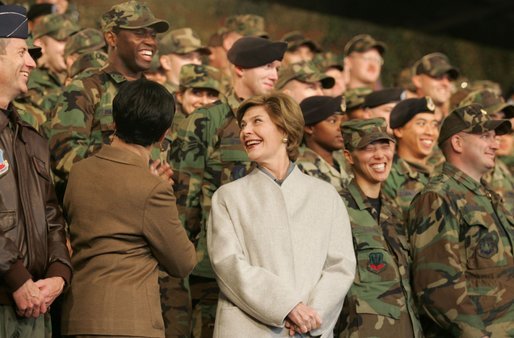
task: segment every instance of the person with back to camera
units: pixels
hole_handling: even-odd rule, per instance
[[[333,337],[332,331],[355,273],[355,258],[352,247],[349,219],[344,204],[334,188],[328,183],[301,173],[293,162],[298,154],[298,146],[302,138],[304,121],[299,105],[290,97],[280,92],[253,97],[243,102],[237,113],[237,119],[241,129],[240,138],[250,160],[257,163],[257,167],[249,175],[220,187],[213,195],[211,211],[207,227],[207,243],[212,265],[221,291],[217,310],[214,337],[264,337],[311,336]]]

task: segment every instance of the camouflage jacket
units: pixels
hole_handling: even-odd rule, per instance
[[[340,319],[340,337],[389,337],[394,338],[423,337],[419,320],[414,301],[410,284],[410,268],[411,260],[405,231],[399,222],[400,215],[383,200],[380,215],[377,223],[377,212],[369,203],[354,179],[342,194],[350,217],[354,247],[357,260],[357,269],[354,282],[347,295]]]
[[[114,129],[112,113],[112,101],[120,86],[125,82],[126,78],[114,70],[111,65],[107,65],[89,77],[76,79],[66,86],[57,104],[56,113],[49,126],[49,140],[52,153],[52,163],[55,174],[62,179],[66,180],[73,163],[89,156],[100,148],[103,143],[108,144]]]
[[[57,75],[53,73],[47,68],[35,68],[30,74],[28,84],[28,91],[27,96],[30,97],[30,101],[35,105],[35,107],[43,111],[47,119],[51,118],[52,112],[58,99],[63,94],[63,84]]]
[[[514,175],[514,155],[510,156],[506,156],[498,157],[502,162],[504,162],[509,171],[510,171],[511,175]]]
[[[183,128],[179,128],[176,140],[172,143],[170,156],[172,166],[175,172],[174,187],[177,197],[177,204],[181,220],[192,241],[196,244],[198,264],[192,274],[209,278],[215,278],[207,253],[206,238],[206,221],[210,211],[212,194],[222,185],[242,177],[249,173],[253,167],[239,139],[239,128],[235,115],[235,108],[221,102],[210,105],[196,110],[188,118]]]
[[[444,163],[442,174],[431,179],[421,193],[416,196],[409,209],[408,230],[413,260],[413,287],[426,333],[441,337],[481,337],[486,334],[495,337],[514,337],[514,268],[513,252],[514,230],[514,219],[503,206],[498,195],[490,190],[482,183],[477,182],[449,163]]]
[[[339,165],[340,171],[328,163],[320,156],[316,152],[305,146],[301,146],[299,150],[300,152],[296,162],[296,164],[301,171],[309,175],[323,180],[333,185],[340,194],[344,187],[350,181],[351,177],[345,170],[346,166],[346,162],[340,152],[334,152],[333,157],[334,161]]]
[[[486,174],[483,178],[484,180],[494,192],[496,192],[503,200],[503,204],[510,214],[514,216],[514,178],[505,163],[498,158],[497,157],[494,169]]]
[[[429,177],[429,173],[427,169],[395,156],[390,173],[386,181],[382,185],[382,193],[394,201],[401,209],[403,220],[406,219],[409,206],[412,200],[417,193],[422,190],[424,186],[428,183]]]

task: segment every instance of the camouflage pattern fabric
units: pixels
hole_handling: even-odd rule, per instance
[[[227,31],[231,31],[236,32],[244,36],[266,37],[269,35],[265,30],[265,19],[261,16],[250,14],[244,14],[242,15],[235,15],[229,17],[225,20],[224,27]]]
[[[514,175],[514,155],[510,155],[512,156],[502,156],[497,158],[502,161],[506,166],[511,174],[512,175]]]
[[[431,154],[429,156],[426,161],[427,168],[430,168],[431,171],[433,176],[437,173],[440,173],[442,169],[442,166],[446,160],[439,146],[437,144],[433,146]]]
[[[340,150],[333,153],[333,158],[339,169],[331,165],[315,152],[304,145],[299,148],[299,155],[296,161],[296,164],[300,170],[306,174],[323,180],[333,185],[340,194],[343,190],[343,189],[349,182],[354,175],[346,171],[347,165]]]
[[[382,193],[389,198],[395,201],[396,204],[401,208],[402,220],[406,220],[410,204],[415,195],[424,188],[424,186],[428,183],[430,175],[428,169],[416,164],[407,161],[395,156],[390,173],[386,181],[382,185]]]
[[[49,312],[36,318],[21,318],[17,316],[14,310],[14,307],[10,305],[0,305],[0,336],[12,338],[24,337],[37,338],[52,338],[52,329],[50,316]]]
[[[63,89],[63,84],[58,75],[53,73],[48,68],[36,68],[30,73],[28,83],[28,91],[25,96],[29,98],[30,102],[40,111],[44,112],[45,116],[44,122],[49,119],[59,97],[62,93]]]
[[[447,73],[451,80],[455,80],[459,76],[459,72],[456,68],[451,65],[447,56],[441,53],[431,53],[424,56],[416,62],[413,66],[413,73],[417,75],[418,74],[425,74],[431,77],[437,77]]]
[[[358,52],[360,53],[365,52],[373,48],[376,48],[382,56],[385,52],[387,47],[385,43],[376,40],[371,36],[367,34],[360,34],[351,38],[347,43],[344,48],[344,52],[345,56],[347,56],[354,52]]]
[[[410,263],[409,248],[404,228],[400,223],[399,215],[383,198],[379,216],[357,184],[353,179],[342,195],[350,217],[354,247],[357,259],[357,269],[354,282],[347,295],[339,321],[338,329],[339,337],[371,337],[392,338],[423,337],[410,283]]]
[[[181,67],[179,78],[180,87],[186,88],[201,88],[212,89],[220,92],[221,88],[220,79],[221,81],[221,75],[219,70],[211,66],[203,65],[187,64]]]
[[[500,159],[496,159],[495,167],[489,172],[484,175],[483,180],[488,184],[490,188],[502,198],[503,204],[507,210],[511,215],[514,215],[514,178],[505,163],[503,163]]]
[[[172,30],[163,35],[159,40],[158,44],[158,48],[160,55],[165,55],[174,53],[177,54],[186,54],[197,50],[200,54],[207,55],[211,53],[209,49],[205,46],[202,43],[199,36],[195,31],[188,27]]]
[[[193,338],[212,338],[214,334],[214,327],[218,297],[220,291],[216,281],[214,279],[191,276],[190,285],[191,289],[193,310],[192,335]]]
[[[113,28],[118,27],[124,29],[135,29],[152,26],[158,34],[167,31],[169,27],[169,23],[167,21],[156,18],[150,9],[145,3],[139,1],[132,0],[113,5],[110,10],[103,14],[101,18],[101,27],[103,32],[111,31]]]
[[[283,88],[289,81],[293,80],[297,80],[302,82],[309,83],[321,82],[324,88],[331,88],[334,83],[334,79],[331,77],[321,72],[315,64],[311,61],[304,61],[302,62],[294,63],[280,69],[278,75],[278,79],[274,87],[279,90]]]
[[[188,279],[187,278],[183,279],[171,277],[164,271],[160,268],[159,273],[159,281],[161,304],[163,320],[165,325],[165,338],[191,338],[192,322],[192,313],[191,296]]]
[[[82,54],[103,49],[106,45],[102,31],[92,28],[86,28],[81,30],[75,34],[69,37],[65,44],[64,55],[66,57],[75,54]]]
[[[170,93],[174,93],[180,90],[178,85],[168,81],[166,81],[163,85]]]
[[[364,103],[364,100],[366,96],[372,92],[372,90],[371,89],[362,87],[363,88],[357,88],[351,89],[347,91],[343,94],[346,104],[346,111],[348,112],[361,107]]]
[[[76,77],[84,78],[90,76],[96,72],[104,66],[108,61],[108,55],[101,51],[94,51],[86,53],[80,55],[71,66],[70,73],[67,75],[71,78],[78,78]]]
[[[34,26],[32,32],[33,39],[35,40],[43,36],[47,35],[58,41],[62,41],[66,39],[73,34],[80,30],[80,26],[75,21],[71,20],[68,16],[61,14],[50,14],[42,17]]]
[[[41,125],[46,121],[46,116],[43,111],[36,107],[32,101],[31,103],[30,97],[25,95],[17,98],[13,103],[14,107],[16,107],[21,119],[33,126],[35,129],[40,130]]]
[[[416,196],[409,210],[408,232],[411,245],[413,261],[412,269],[413,277],[413,287],[421,312],[423,328],[428,336],[449,337],[514,337],[514,261],[513,257],[514,217],[505,210],[498,195],[488,189],[485,185],[475,181],[449,163],[444,163],[442,175],[432,178],[422,192]]]

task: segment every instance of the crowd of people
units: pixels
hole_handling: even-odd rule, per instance
[[[388,46],[368,34],[355,35],[338,53],[323,51],[319,44],[295,30],[274,41],[268,36],[264,17],[251,14],[229,16],[205,45],[192,27],[174,28],[138,0],[120,2],[100,16],[100,27],[79,27],[77,9],[66,0],[39,0],[28,8],[0,3],[0,337],[340,337],[514,337],[514,104],[494,81],[466,79],[441,51],[432,51],[401,71],[396,87],[382,88],[380,76]]]

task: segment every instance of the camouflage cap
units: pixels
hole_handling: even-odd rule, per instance
[[[307,38],[299,31],[294,31],[285,34],[280,40],[288,43],[287,51],[295,51],[298,47],[302,46],[306,46],[314,53],[321,53],[321,48],[312,40]]]
[[[231,31],[236,32],[244,36],[248,36],[268,38],[268,34],[265,30],[265,21],[263,17],[258,15],[248,14],[242,15],[234,15],[226,18],[224,25],[227,31]]]
[[[203,45],[198,34],[190,28],[186,27],[186,28],[175,29],[170,31],[161,37],[158,44],[158,50],[161,55],[165,55],[174,53],[177,54],[185,54],[196,51],[203,55],[208,55],[212,53],[207,47]]]
[[[135,29],[147,27],[153,27],[157,33],[163,33],[169,29],[169,24],[166,20],[157,19],[146,4],[135,0],[132,0],[115,5],[108,11],[102,15],[101,22],[102,30],[105,32],[109,31],[116,27],[124,29]]]
[[[326,52],[322,53],[315,54],[313,61],[316,66],[322,71],[326,71],[331,68],[335,68],[341,71],[344,70],[343,56],[339,54],[332,52]]]
[[[388,140],[392,142],[396,142],[387,132],[387,124],[384,118],[380,118],[366,119],[359,119],[347,121],[341,124],[341,127],[344,144],[346,150],[351,151],[362,148],[373,142],[380,140]]]
[[[369,88],[363,87],[361,88],[357,88],[351,89],[345,92],[344,95],[345,100],[346,104],[346,111],[349,112],[356,109],[361,108],[364,103],[366,95],[367,96],[368,95],[373,91]]]
[[[68,16],[61,14],[50,14],[42,17],[40,21],[37,22],[33,28],[32,33],[34,39],[37,39],[43,36],[48,35],[56,40],[61,41],[66,39],[73,34],[80,30],[80,26],[71,20]]]
[[[219,70],[211,66],[201,65],[188,64],[181,67],[179,80],[181,88],[204,88],[216,90],[217,92],[221,92],[221,74]]]
[[[497,95],[502,95],[501,85],[498,83],[493,81],[487,80],[474,80],[469,83],[468,87],[470,91],[483,90],[487,90],[491,91]]]
[[[386,50],[386,44],[380,41],[375,40],[371,35],[365,34],[359,34],[350,39],[347,43],[344,48],[344,54],[347,56],[354,52],[362,53],[374,48],[378,51],[380,55],[384,54]]]
[[[458,107],[463,107],[475,103],[477,103],[481,105],[485,111],[493,117],[502,111],[505,115],[505,118],[511,119],[510,118],[514,117],[514,105],[505,102],[505,100],[500,96],[489,90],[478,90],[470,93],[461,101]]]
[[[320,82],[323,88],[327,89],[334,87],[335,81],[333,77],[326,75],[320,71],[312,61],[302,61],[304,62],[294,63],[280,69],[278,75],[278,79],[276,83],[275,88],[281,90],[290,80],[296,80],[301,82],[310,83]]]
[[[69,72],[68,76],[71,78],[86,70],[91,69],[99,69],[105,65],[108,60],[108,56],[105,52],[98,50],[93,51],[81,54],[77,59],[72,65]]]
[[[413,69],[414,75],[425,74],[431,77],[438,77],[447,74],[450,79],[454,80],[458,78],[459,74],[459,70],[451,65],[447,56],[441,53],[432,53],[424,56],[414,64]]]
[[[488,131],[495,130],[497,135],[501,135],[509,133],[511,130],[511,124],[509,120],[503,119],[493,120],[489,114],[484,110],[480,104],[475,103],[467,106],[460,107],[454,110],[443,120],[438,141],[439,146],[452,136],[460,132],[476,134],[480,134]]]
[[[66,42],[64,50],[64,56],[66,57],[73,54],[81,54],[83,53],[101,49],[106,46],[105,40],[102,32],[96,29],[92,28],[87,28],[78,32],[70,37]]]
[[[415,115],[422,113],[429,113],[434,114],[435,110],[435,105],[432,99],[429,96],[421,98],[414,98],[406,99],[398,103],[392,110],[390,114],[390,128],[395,129],[402,127],[412,119],[413,119]]]

